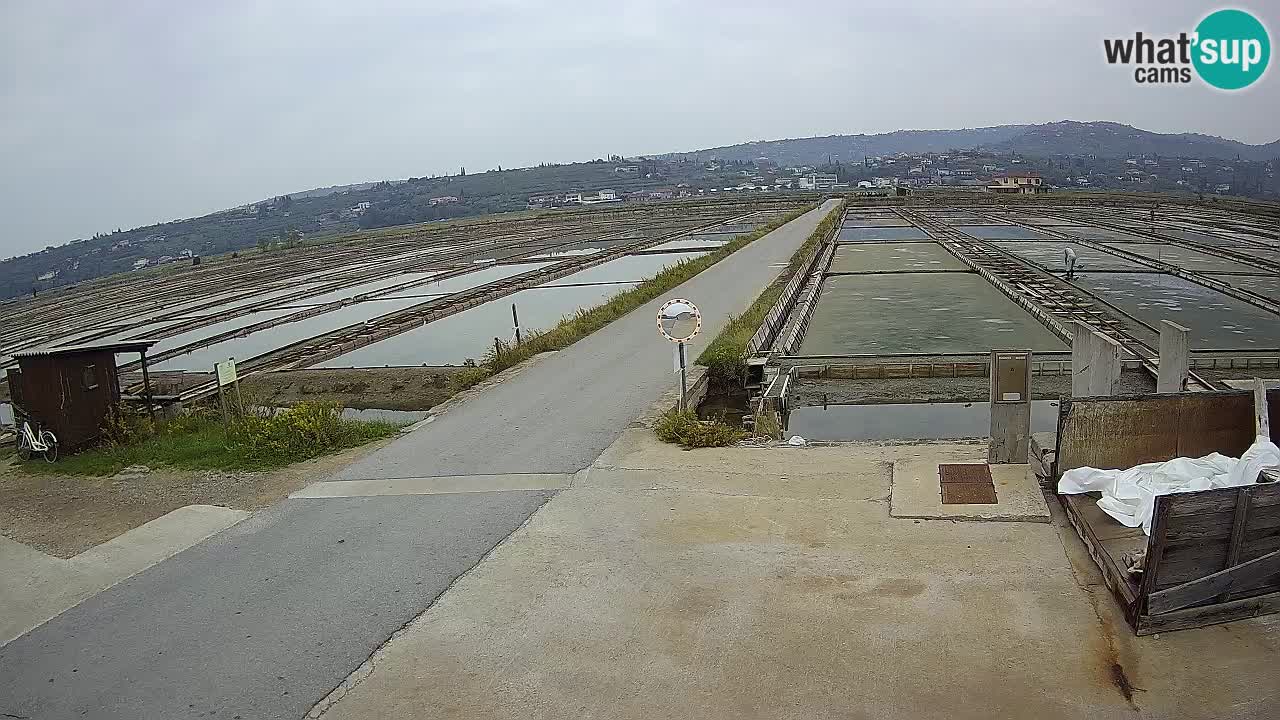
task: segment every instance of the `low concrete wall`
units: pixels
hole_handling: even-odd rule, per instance
[[[687,368],[687,384],[686,401],[689,408],[696,409],[707,396],[710,378],[706,367],[694,365]],[[677,391],[675,402],[671,405],[671,409],[679,409],[679,397]]]

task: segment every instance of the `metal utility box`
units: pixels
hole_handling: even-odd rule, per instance
[[[1030,401],[1031,351],[991,351],[991,397],[993,403],[1024,403]]]

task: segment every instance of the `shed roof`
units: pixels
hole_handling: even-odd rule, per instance
[[[96,352],[143,352],[160,341],[156,340],[131,340],[127,341],[96,343],[90,343],[60,346],[40,347],[23,350],[13,353],[13,358],[66,356]]]

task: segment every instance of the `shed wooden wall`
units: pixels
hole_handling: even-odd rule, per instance
[[[61,447],[68,451],[78,449],[97,439],[110,410],[119,400],[118,377],[114,353],[103,351],[64,356],[40,356],[19,358],[21,390],[14,397],[19,398],[23,409],[37,422],[57,435]],[[85,370],[92,365],[97,388],[85,388]]]

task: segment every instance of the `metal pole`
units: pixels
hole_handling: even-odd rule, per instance
[[[683,341],[678,344],[678,349],[680,372],[681,391],[680,395],[679,408],[681,412],[687,411],[687,405],[686,397],[687,389],[687,376],[685,346]]]
[[[153,396],[150,382],[145,350],[140,351],[141,366],[144,383],[144,395],[150,419],[154,425],[155,419],[155,415],[153,401]]]
[[[512,313],[515,332],[515,340],[517,345],[521,344],[522,340],[520,326],[518,319],[516,303],[512,303]]]

